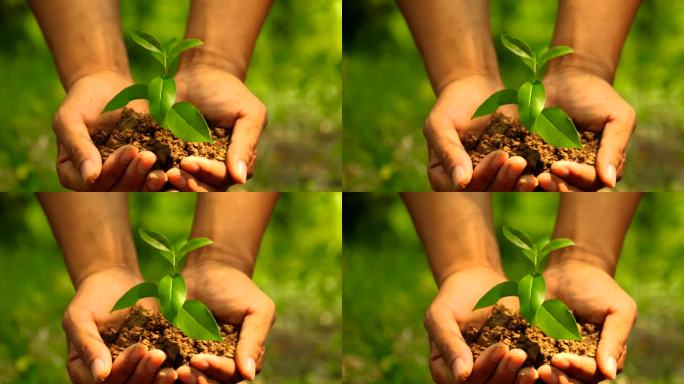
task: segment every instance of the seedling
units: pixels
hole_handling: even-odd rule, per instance
[[[582,148],[578,132],[573,122],[563,110],[557,107],[545,108],[546,94],[544,84],[540,81],[547,63],[551,60],[575,52],[568,46],[557,46],[534,53],[527,43],[503,34],[501,39],[504,46],[523,61],[533,73],[534,77],[516,89],[505,89],[495,93],[483,102],[477,109],[472,118],[476,118],[494,113],[499,106],[510,104],[517,104],[520,120],[527,129],[537,134],[548,144],[561,148]]]
[[[164,235],[141,228],[139,232],[141,238],[148,244],[159,251],[162,256],[172,265],[173,272],[163,277],[158,284],[151,282],[143,282],[133,287],[120,298],[115,304],[111,311],[123,309],[135,305],[138,300],[148,297],[153,297],[158,299],[163,316],[170,322],[176,326],[186,335],[198,340],[213,340],[218,341],[222,340],[217,323],[212,314],[204,304],[196,300],[186,300],[187,291],[185,281],[179,271],[185,256],[189,253],[200,248],[213,244],[210,239],[202,237],[190,239],[173,246]]]
[[[541,240],[534,243],[527,234],[512,228],[504,227],[503,232],[506,238],[521,249],[523,253],[532,264],[534,268],[533,272],[527,274],[518,281],[506,281],[495,286],[486,293],[475,305],[473,310],[495,305],[499,299],[509,296],[518,296],[520,305],[520,313],[530,324],[538,326],[547,336],[562,340],[581,340],[576,321],[568,307],[561,301],[556,299],[546,300],[546,283],[541,273],[544,259],[553,251],[575,245],[572,240],[564,238],[558,238],[550,241],[546,239]]]
[[[187,142],[212,142],[212,140],[207,122],[197,108],[188,102],[176,102],[176,85],[171,73],[175,61],[182,52],[199,46],[204,43],[197,39],[186,39],[179,41],[174,37],[162,45],[156,38],[148,34],[136,31],[131,34],[132,39],[139,45],[149,52],[151,56],[163,66],[163,72],[152,79],[148,85],[142,84],[135,84],[126,88],[119,93],[105,106],[103,113],[123,108],[131,101],[138,99],[148,99],[150,115],[160,126],[169,130],[177,137]]]

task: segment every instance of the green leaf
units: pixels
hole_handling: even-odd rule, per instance
[[[537,61],[536,57],[529,58],[523,57],[520,59],[527,65],[530,70],[536,74],[537,70]]]
[[[537,118],[544,108],[546,95],[544,87],[542,83],[536,80],[534,81],[525,83],[519,88],[518,95],[518,103],[520,120],[527,128],[532,127]]]
[[[125,107],[130,101],[138,99],[147,99],[147,87],[142,84],[134,84],[124,89],[115,96],[107,104],[102,112],[103,113],[115,110],[121,108]]]
[[[137,301],[143,298],[150,297],[157,297],[157,288],[156,284],[149,282],[144,282],[135,286],[130,289],[116,302],[111,311],[114,311],[125,308],[135,305]]]
[[[565,238],[557,238],[547,243],[540,251],[540,258],[543,260],[547,255],[556,250],[567,247],[575,245],[575,244],[572,240]]]
[[[138,31],[131,32],[132,39],[139,45],[145,49],[152,52],[162,52],[162,47],[158,40],[154,37],[146,33]]]
[[[159,233],[141,228],[140,227],[139,232],[140,237],[148,244],[154,248],[160,250],[162,254],[171,264],[175,266],[175,254],[169,241],[165,236]]]
[[[172,60],[183,52],[190,49],[203,45],[202,41],[198,39],[185,39],[180,42],[170,51],[169,56],[169,60]]]
[[[182,307],[185,301],[187,293],[186,283],[180,274],[176,273],[175,274],[164,276],[159,283],[158,294],[160,302],[161,311],[167,320],[173,321]]]
[[[539,134],[546,143],[559,148],[580,148],[582,147],[578,132],[573,122],[561,108],[553,107],[544,109],[535,122],[530,131]]]
[[[172,323],[182,330],[184,334],[197,340],[208,340],[221,341],[222,339],[217,323],[211,313],[205,305],[196,300],[189,300],[184,303],[182,308]]]
[[[524,42],[520,40],[511,37],[506,34],[501,35],[501,40],[504,46],[513,53],[518,56],[525,58],[533,58],[533,53],[529,46]]]
[[[177,44],[178,40],[178,39],[174,37],[170,39],[165,43],[164,43],[162,47],[164,52],[166,52],[168,57],[168,55],[173,49],[176,44]]]
[[[505,89],[497,92],[492,95],[488,98],[480,105],[471,118],[472,119],[482,116],[488,115],[495,112],[498,107],[503,105],[510,104],[515,104],[517,101],[517,91],[510,89]]]
[[[527,274],[518,283],[518,295],[520,303],[520,314],[531,323],[533,322],[537,311],[544,301],[545,298],[546,288],[545,282],[541,274],[537,273],[533,274]]]
[[[582,340],[574,316],[563,302],[559,300],[554,299],[544,302],[537,312],[533,323],[539,327],[547,336],[560,340]]]
[[[498,300],[504,297],[511,296],[515,296],[517,293],[517,282],[513,281],[507,281],[496,285],[492,288],[478,301],[473,309],[474,310],[491,306],[496,304]]]
[[[533,250],[534,245],[532,241],[528,235],[523,232],[513,228],[504,225],[503,229],[503,233],[506,238],[515,245],[519,247],[519,248]]]
[[[539,61],[538,65],[541,67],[551,60],[555,58],[563,56],[569,54],[574,53],[573,49],[567,46],[555,46],[546,51],[539,57]]]
[[[187,102],[179,102],[170,109],[167,114],[164,126],[170,130],[179,138],[187,142],[212,142],[212,140],[207,123],[201,113],[191,104]]]
[[[153,57],[157,61],[163,66],[161,67],[165,67],[166,62],[165,55],[163,52],[150,52],[150,53]]]
[[[157,76],[149,83],[148,93],[150,114],[159,124],[163,123],[167,113],[172,107],[175,101],[176,95],[176,87],[174,79],[169,76]]]
[[[177,253],[178,260],[177,263],[180,264],[182,260],[186,255],[195,250],[209,245],[213,244],[213,241],[207,238],[203,237],[196,237],[198,238],[193,238],[188,241],[181,247]]]
[[[536,269],[537,264],[538,252],[536,248],[532,248],[534,249],[522,249],[523,253],[532,264]]]

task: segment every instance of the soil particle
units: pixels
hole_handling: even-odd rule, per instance
[[[125,107],[115,128],[111,131],[101,130],[92,135],[92,139],[101,154],[103,162],[118,148],[130,143],[141,151],[145,150],[153,152],[158,157],[153,169],[161,169],[165,171],[174,167],[179,167],[180,161],[186,156],[198,156],[225,162],[227,149],[230,143],[231,130],[217,127],[210,129],[214,142],[210,143],[186,142],[178,138],[170,131],[161,127],[148,115],[140,114]]]
[[[150,349],[155,348],[163,351],[168,356],[162,367],[170,367],[177,368],[183,365],[187,365],[193,356],[200,353],[204,353],[233,358],[238,339],[239,329],[231,325],[223,324],[220,328],[222,336],[224,340],[220,342],[216,341],[196,340],[186,336],[178,328],[171,324],[158,312],[147,311],[138,306],[132,308],[122,328],[118,330],[109,327],[100,333],[110,352],[114,361],[119,354],[129,346],[138,343],[142,343]]]
[[[517,313],[511,311],[497,304],[482,327],[470,327],[465,330],[464,337],[470,348],[475,359],[488,347],[499,342],[503,342],[511,348],[521,349],[527,353],[528,358],[523,365],[537,368],[545,364],[549,364],[553,355],[560,353],[572,353],[580,356],[595,357],[602,327],[588,323],[580,323],[580,334],[583,339],[582,341],[564,340],[558,340],[548,337],[537,327],[531,325]]]
[[[488,154],[497,150],[503,150],[511,156],[520,156],[526,159],[528,165],[522,174],[538,175],[543,172],[548,172],[555,161],[565,160],[594,165],[596,160],[596,154],[599,147],[600,135],[587,131],[581,131],[580,137],[583,147],[579,149],[571,148],[557,148],[545,143],[539,135],[532,133],[517,120],[496,112],[492,117],[485,133],[479,137],[472,135],[464,139],[464,145],[472,160],[474,167]]]

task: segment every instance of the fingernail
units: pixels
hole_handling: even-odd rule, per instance
[[[91,160],[86,160],[82,163],[81,168],[81,175],[84,181],[88,183],[93,183],[97,178],[97,176],[95,171],[94,166]]]
[[[460,165],[457,165],[454,170],[453,175],[454,181],[457,187],[462,187],[466,186],[465,176],[465,172],[464,168]]]
[[[510,372],[516,372],[519,370],[520,366],[514,359],[509,357],[506,367]]]
[[[511,164],[508,165],[507,176],[510,178],[516,178],[519,176],[520,172],[518,169]]]
[[[562,177],[568,176],[570,172],[568,168],[565,166],[561,165],[557,165],[552,167],[553,169],[553,173],[554,173],[559,176]]]
[[[506,159],[506,155],[504,154],[498,154],[494,160],[490,163],[490,165],[493,170],[497,170],[505,163]]]
[[[156,189],[158,186],[159,179],[157,175],[153,173],[148,176],[148,189]]]
[[[137,161],[136,169],[139,174],[146,174],[148,171],[148,167],[143,160],[142,156],[138,156]]]
[[[560,369],[566,369],[570,366],[570,362],[565,358],[561,357],[553,357],[552,360],[553,365]]]
[[[609,187],[614,188],[616,185],[616,167],[612,164],[608,166],[607,172],[607,176],[609,184]]]
[[[466,372],[465,363],[461,358],[457,358],[452,369],[457,380],[464,380],[468,377],[468,372]]]
[[[121,155],[120,159],[120,163],[126,165],[131,162],[136,155],[135,150],[132,148],[126,148],[122,154]]]
[[[196,368],[202,370],[206,369],[209,365],[209,364],[205,359],[201,357],[196,355],[191,360],[191,364]]]
[[[148,372],[156,372],[159,368],[159,364],[154,362],[156,361],[155,357],[157,357],[161,358],[160,354],[163,354],[162,350],[154,349],[149,352],[148,353],[148,358],[146,362],[145,367]]]
[[[247,180],[247,170],[246,165],[244,161],[239,161],[237,167],[237,172],[239,180],[237,181],[241,183],[241,184],[245,184]]]
[[[104,381],[105,377],[106,379],[106,374],[105,370],[104,363],[100,358],[94,360],[91,366],[91,371],[93,376],[96,380],[96,382],[99,382]]]
[[[246,377],[250,380],[254,380],[255,379],[256,371],[255,360],[251,358],[248,358],[246,362],[246,369],[248,377]]]
[[[551,179],[548,183],[548,190],[553,192],[558,191],[558,186],[556,182]]]
[[[616,359],[613,357],[609,357],[607,360],[606,366],[609,379],[613,380],[616,378],[617,372],[617,366]]]

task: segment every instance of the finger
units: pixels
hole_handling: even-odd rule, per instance
[[[474,361],[472,373],[469,378],[468,383],[479,384],[487,383],[499,364],[508,353],[508,347],[502,343],[497,343],[485,349],[479,357]]]
[[[472,354],[461,333],[458,325],[450,311],[442,306],[432,304],[427,312],[425,319],[425,327],[428,333],[435,344],[445,362],[450,368],[454,376],[458,382],[464,382],[470,375],[473,368],[473,359]]]
[[[168,180],[171,184],[181,192],[200,192],[217,191],[215,188],[198,180],[189,173],[177,168],[173,168],[166,172]]]
[[[527,163],[524,158],[517,156],[509,158],[499,171],[493,183],[488,188],[489,191],[513,191],[519,179],[526,167]]]
[[[496,372],[491,377],[490,382],[499,383],[514,383],[519,371],[527,358],[527,354],[523,351],[519,349],[515,349],[508,351],[503,359],[496,368]]]
[[[243,184],[246,183],[248,175],[248,166],[256,160],[256,147],[262,131],[265,127],[267,120],[266,107],[259,103],[236,120],[227,154],[227,161],[228,169],[233,180],[237,183]]]
[[[67,367],[68,374],[70,379],[72,383],[77,384],[92,384],[94,380],[92,375],[89,369],[83,362],[75,348],[73,344],[67,340],[68,344]]]
[[[146,353],[137,366],[131,378],[130,378],[132,382],[143,384],[153,383],[158,373],[166,358],[165,352],[157,349],[152,349]]]
[[[624,303],[614,304],[609,310],[604,323],[597,351],[596,359],[601,372],[609,379],[614,380],[617,374],[617,363],[625,347],[630,332],[636,320],[636,303],[631,299]]]
[[[428,166],[428,176],[431,187],[434,191],[446,192],[451,191],[457,191],[457,189],[453,182],[452,178],[446,173],[439,159],[434,151],[428,146],[429,157]]]
[[[196,178],[208,184],[213,186],[217,189],[225,190],[232,184],[232,180],[228,174],[226,164],[223,162],[194,156],[182,159],[180,166],[181,169],[189,173]]]
[[[178,378],[182,383],[187,384],[205,384],[209,383],[214,384],[218,384],[219,382],[212,379],[203,374],[202,372],[192,367],[185,365],[178,368],[177,372]],[[228,383],[236,383],[239,381],[231,381]]]
[[[584,356],[580,356],[568,353],[561,353],[552,357],[551,364],[562,371],[569,376],[582,381],[593,382],[600,382],[604,377],[598,370],[596,359]]]
[[[451,369],[447,365],[444,360],[441,356],[437,348],[432,340],[430,340],[430,358],[429,362],[431,374],[433,381],[437,384],[457,384],[456,380]]]
[[[236,353],[236,361],[240,374],[248,380],[253,380],[256,376],[256,362],[260,360],[264,352],[264,347],[267,335],[275,319],[275,306],[270,299],[266,298],[260,302],[255,304],[247,310],[241,328]]]
[[[557,176],[569,184],[586,191],[595,191],[603,187],[603,185],[600,179],[598,179],[595,166],[568,161],[558,161],[551,165],[551,173]]]
[[[424,134],[429,144],[433,149],[437,155],[445,171],[450,177],[456,187],[463,189],[469,184],[473,175],[473,171],[472,162],[461,142],[453,122],[450,118],[436,113],[431,113],[427,119],[425,125]]]
[[[89,191],[109,191],[125,173],[130,164],[131,164],[139,153],[138,149],[131,145],[126,145],[119,148],[110,155],[104,163],[102,167],[102,171],[99,178],[93,185],[89,187]]]
[[[165,172],[160,170],[154,170],[148,174],[143,191],[148,192],[158,192],[163,188],[167,181],[167,176]]]
[[[146,182],[147,176],[156,162],[156,157],[151,151],[143,151],[138,154],[128,166],[125,173],[112,188],[112,191],[138,191],[142,190]]]
[[[612,116],[607,122],[603,131],[597,156],[597,167],[599,176],[605,185],[614,188],[619,176],[617,172],[621,165],[624,159],[628,142],[636,126],[636,115],[634,111],[631,107],[627,107],[624,112]]]
[[[516,384],[534,384],[540,376],[535,369],[531,367],[527,367],[520,370],[516,380]]]
[[[540,174],[537,178],[539,182],[539,186],[545,191],[550,192],[577,192],[581,191],[581,190],[569,184],[559,177],[553,174],[548,173],[544,173]]]
[[[81,360],[89,368],[93,378],[101,381],[108,377],[112,368],[111,356],[108,349],[101,338],[94,320],[88,313],[69,307],[66,311],[63,319],[62,324],[68,339],[72,342]]]
[[[178,377],[176,371],[171,368],[164,368],[159,371],[155,380],[154,384],[174,384]]]
[[[484,191],[492,184],[499,171],[508,159],[508,153],[498,150],[487,154],[474,169],[472,179],[467,188],[468,191]]]
[[[532,175],[523,175],[518,181],[515,190],[518,192],[531,192],[535,191],[538,186],[539,182],[538,182],[537,178]]]
[[[53,122],[53,127],[57,137],[57,141],[63,145],[68,157],[78,171],[80,176],[82,185],[88,185],[94,183],[98,178],[100,174],[102,166],[102,160],[99,152],[90,138],[89,132],[81,115],[60,109],[57,113]]]
[[[144,357],[147,352],[147,346],[137,343],[130,346],[120,353],[112,364],[112,370],[106,382],[108,384],[119,384],[126,383],[137,367],[140,360]]]
[[[582,382],[574,379],[565,374],[564,372],[554,367],[548,365],[544,365],[538,369],[539,377],[544,383],[551,384],[583,384]]]
[[[242,379],[236,368],[235,360],[231,358],[223,357],[207,354],[199,354],[192,357],[190,364],[193,367],[199,370],[207,376],[219,381],[224,382],[231,380],[241,381]]]

